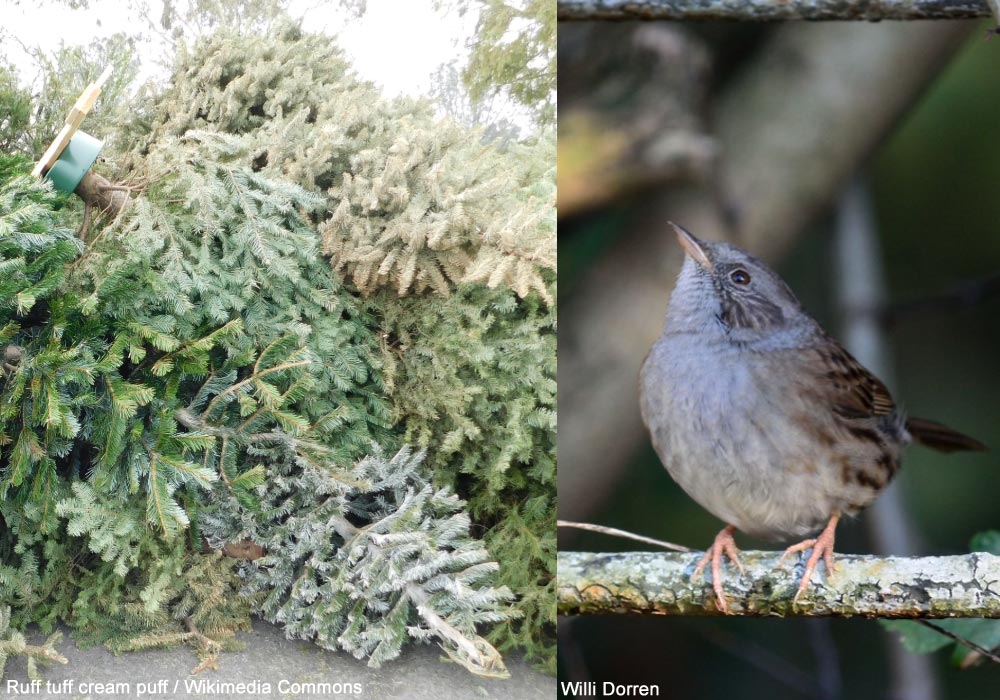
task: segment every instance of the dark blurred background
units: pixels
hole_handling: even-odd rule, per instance
[[[706,238],[728,238],[763,256],[787,280],[810,312],[834,335],[844,340],[853,314],[836,292],[855,272],[836,263],[837,237],[852,225],[844,192],[862,193],[862,218],[880,251],[885,300],[877,311],[885,356],[878,369],[909,413],[939,420],[985,441],[993,450],[983,455],[944,455],[911,446],[886,511],[845,522],[837,532],[837,551],[867,553],[897,547],[928,555],[967,552],[972,534],[1000,527],[1000,43],[983,40],[989,23],[921,23],[867,26],[560,24],[559,262],[560,270],[560,517],[616,527],[701,549],[708,545],[722,524],[687,497],[662,468],[638,422],[635,394],[639,363],[659,329],[680,256],[665,223],[670,218]],[[873,620],[577,617],[560,621],[560,679],[655,683],[670,698],[898,698],[909,700],[1000,697],[1000,665],[985,663],[959,671],[946,651],[914,659]],[[616,538],[563,529],[560,550],[626,551],[649,548]],[[775,548],[738,534],[740,548]],[[802,128],[796,116],[830,122]],[[902,539],[879,535],[899,526]],[[839,82],[824,96],[821,81]]]

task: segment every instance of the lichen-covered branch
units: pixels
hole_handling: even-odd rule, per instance
[[[1000,557],[986,553],[933,557],[887,557],[838,555],[835,574],[830,578],[821,567],[808,591],[793,608],[792,599],[802,571],[802,559],[795,557],[779,565],[780,552],[743,551],[741,555],[745,576],[729,566],[723,569],[724,583],[732,615],[750,616],[856,616],[890,618],[940,618],[959,617],[1000,618]],[[690,578],[701,553],[606,553],[560,552],[558,560],[558,612],[562,615],[605,614],[720,615],[710,585],[710,574],[692,582]]]
[[[861,3],[844,2],[840,0],[775,0],[768,2],[752,0],[558,0],[558,20],[696,20],[700,21],[857,20],[877,21],[882,20],[949,19],[988,17],[992,11],[985,0],[872,0]]]

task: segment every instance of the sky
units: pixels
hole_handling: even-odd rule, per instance
[[[311,0],[288,0],[287,7],[293,16],[306,18],[303,25],[306,29],[336,35],[360,76],[381,86],[385,96],[426,95],[431,86],[431,74],[442,64],[466,56],[466,40],[474,35],[476,17],[472,12],[461,18],[455,13],[440,13],[433,8],[433,0],[367,0],[367,12],[359,19],[344,11],[338,2]],[[134,33],[146,24],[120,0],[89,0],[87,8],[69,9],[68,3],[39,0],[0,0],[0,27],[17,41],[4,41],[4,52],[17,68],[23,81],[30,83],[37,70],[20,44],[54,47],[62,41],[69,45],[90,43],[92,39],[120,32]],[[153,60],[144,60],[141,78],[165,74],[165,69]],[[152,55],[161,54],[166,43],[151,39]],[[147,0],[158,18],[162,4],[161,0]]]

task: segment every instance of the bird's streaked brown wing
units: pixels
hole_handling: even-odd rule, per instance
[[[891,415],[896,407],[891,395],[883,382],[871,373],[834,339],[827,337],[824,343],[813,348],[819,360],[816,367],[823,367],[822,376],[816,377],[817,381],[825,382],[824,389],[829,391],[829,398],[835,412],[847,418],[866,418]]]

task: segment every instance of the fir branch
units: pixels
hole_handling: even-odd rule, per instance
[[[425,622],[436,635],[445,641],[443,648],[452,659],[474,674],[494,678],[509,678],[509,674],[500,655],[494,647],[480,637],[468,638],[443,619],[428,605],[428,595],[423,589],[411,584],[405,588],[407,596]]]
[[[253,374],[248,378],[229,387],[215,396],[209,403],[204,412],[205,415],[211,415],[215,407],[217,402],[234,393],[238,392],[248,385],[256,383],[265,376],[274,373],[279,372],[298,367],[304,367],[311,364],[311,360],[305,358],[305,360],[285,362],[273,367],[260,371],[255,370]]]
[[[49,663],[55,662],[64,665],[68,663],[68,659],[61,654],[49,645],[30,645],[25,643],[21,640],[0,640],[0,658],[8,658],[12,656],[24,656],[35,659],[42,662]]]

